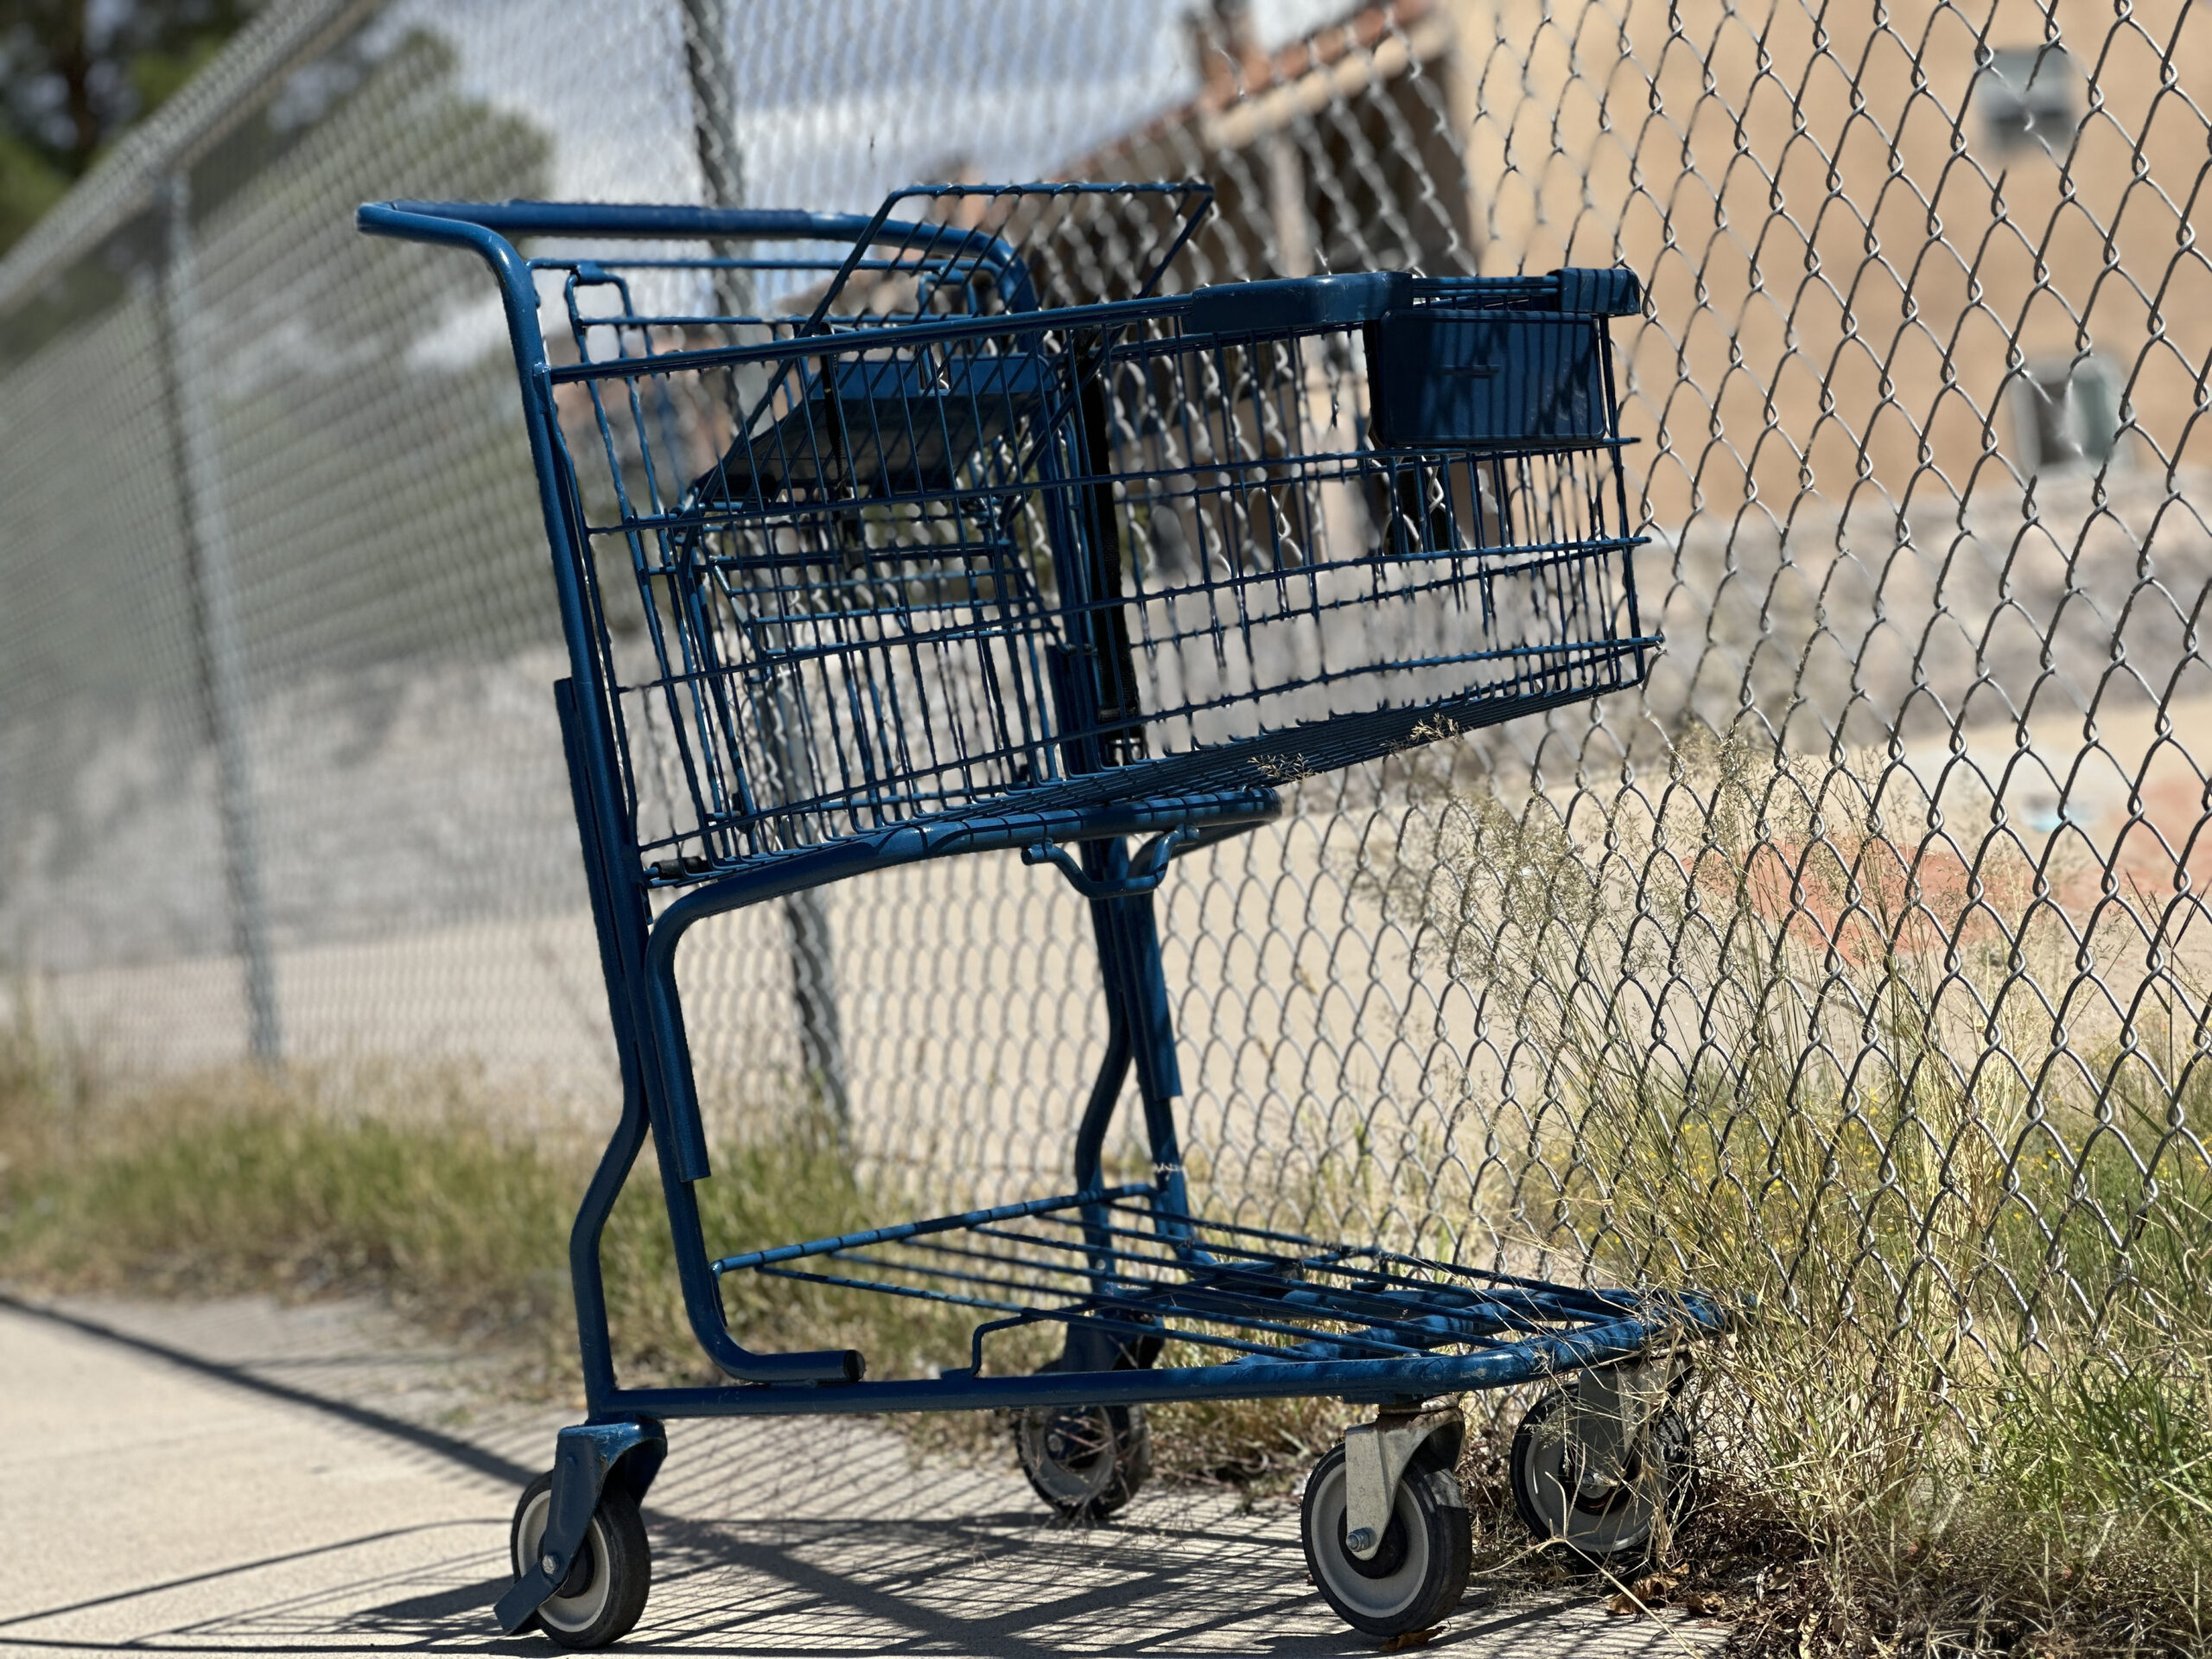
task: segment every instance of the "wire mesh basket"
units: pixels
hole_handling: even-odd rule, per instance
[[[663,880],[689,880],[753,856],[989,804],[1070,804],[1261,786],[1638,682],[1653,645],[1637,616],[1606,320],[1641,304],[1627,272],[1570,270],[1534,279],[1430,279],[1386,272],[1156,293],[1205,203],[1197,187],[939,188],[894,196],[835,265],[779,252],[538,261],[562,291],[573,359],[553,366],[580,539],[594,550],[595,620],[615,683],[639,849]],[[1107,293],[1096,272],[1137,270],[1135,294]],[[1107,236],[1139,239],[1144,257],[1101,257]]]

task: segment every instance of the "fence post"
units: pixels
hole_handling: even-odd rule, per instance
[[[217,764],[219,822],[235,949],[242,962],[251,1057],[258,1063],[275,1064],[282,1052],[276,989],[263,899],[258,840],[246,734],[242,641],[231,569],[231,550],[200,340],[188,178],[180,172],[165,179],[158,193],[166,234],[157,313],[173,468],[180,502],[195,662],[202,714]]]
[[[833,939],[825,906],[817,889],[803,889],[783,899],[803,1067],[841,1132],[849,1124],[849,1103],[834,969]],[[734,74],[728,52],[728,0],[682,0],[685,64],[692,96],[695,140],[706,206],[739,208],[746,200],[741,153],[737,137],[732,101]],[[729,269],[716,273],[715,295],[726,315],[745,315],[752,309],[753,296],[747,272]],[[809,777],[806,755],[791,743],[788,719],[777,721],[773,737],[777,763],[786,781]],[[727,257],[731,249],[716,244],[715,253]]]
[[[741,153],[736,136],[732,100],[734,73],[729,55],[728,0],[682,0],[685,63],[692,96],[695,143],[702,177],[702,197],[705,206],[741,207],[745,195]]]

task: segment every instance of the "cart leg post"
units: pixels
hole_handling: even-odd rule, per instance
[[[1147,892],[1090,900],[1109,1009],[1135,1070],[1161,1210],[1177,1217],[1189,1214],[1173,1102],[1182,1093],[1173,1020],[1162,963],[1153,894]],[[1084,874],[1095,882],[1126,881],[1129,874],[1127,841],[1086,842],[1082,849]],[[1102,1142],[1106,1122],[1096,1126]]]
[[[1588,1369],[1581,1373],[1570,1393],[1569,1430],[1586,1452],[1590,1477],[1610,1483],[1618,1483],[1631,1451],[1640,1441],[1646,1429],[1667,1403],[1669,1367],[1667,1362],[1647,1357]]]
[[[564,1428],[558,1436],[550,1514],[537,1562],[499,1598],[493,1612],[503,1631],[512,1635],[559,1589],[585,1539],[602,1491],[612,1478],[624,1479],[633,1495],[641,1500],[665,1454],[664,1432],[656,1419],[641,1419]]]
[[[649,1103],[659,1092],[659,1109],[653,1116],[656,1150],[679,1284],[693,1333],[710,1359],[729,1376],[744,1382],[857,1382],[865,1372],[865,1357],[853,1350],[765,1354],[748,1351],[735,1341],[728,1328],[720,1287],[705,1244],[694,1181],[707,1178],[703,1137],[675,975],[676,953],[684,928],[664,920],[648,939],[643,990],[653,1039],[645,1073]],[[673,1151],[664,1143],[664,1124],[695,1144],[694,1159],[684,1159],[682,1139]]]
[[[1179,1091],[1163,979],[1160,973],[1156,931],[1147,928],[1152,949],[1149,982],[1140,960],[1132,974],[1125,907],[1141,903],[1150,921],[1149,894],[1139,898],[1095,899],[1090,901],[1109,1021],[1108,1043],[1076,1137],[1073,1173],[1078,1194],[1103,1188],[1103,1146],[1134,1063],[1137,1065],[1155,1168],[1173,1170],[1173,1209],[1182,1211],[1179,1163],[1170,1103],[1157,1093],[1163,1072],[1170,1091]],[[1119,1341],[1084,1326],[1070,1325],[1061,1355],[1043,1369],[1061,1371],[1109,1370],[1129,1364],[1148,1367],[1159,1349],[1157,1340]],[[1104,1205],[1087,1203],[1081,1211],[1093,1287],[1103,1290],[1114,1268],[1112,1236]],[[1128,875],[1127,842],[1118,839],[1082,843],[1082,869],[1089,880],[1105,885]],[[1152,1033],[1146,1062],[1140,1062],[1134,1034],[1139,1029]]]
[[[569,1240],[569,1266],[579,1333],[579,1351],[588,1408],[596,1413],[618,1386],[613,1362],[600,1249],[604,1226],[645,1142],[648,1128],[642,1054],[627,999],[612,993],[623,980],[616,906],[586,761],[574,682],[563,677],[555,686],[556,709],[582,849],[587,885],[602,964],[623,1090],[622,1113],[578,1211]]]
[[[1455,1463],[1465,1435],[1464,1415],[1456,1403],[1441,1408],[1408,1411],[1385,1407],[1372,1423],[1351,1427],[1344,1434],[1346,1550],[1362,1561],[1373,1559],[1382,1546],[1405,1471],[1421,1448],[1440,1436],[1449,1436],[1448,1457]]]
[[[595,1170],[572,1228],[569,1243],[569,1268],[579,1335],[579,1349],[588,1408],[596,1413],[617,1389],[599,1246],[605,1224],[645,1142],[647,1125],[642,1100],[632,1087],[626,1086],[622,1117]]]
[[[1103,1145],[1130,1070],[1131,1056],[1127,1020],[1109,984],[1108,991],[1109,1034],[1106,1049],[1076,1137],[1073,1173],[1077,1193],[1092,1193],[1103,1189]],[[1104,1205],[1087,1202],[1081,1212],[1094,1288],[1103,1288],[1104,1278],[1112,1271],[1111,1237]]]
[[[610,993],[610,1010],[625,1085],[624,1116],[588,1189],[571,1236],[570,1262],[588,1398],[595,1411],[615,1393],[598,1251],[601,1231],[651,1125],[686,1314],[701,1346],[724,1372],[743,1382],[856,1382],[865,1368],[861,1356],[851,1351],[763,1355],[747,1352],[728,1334],[719,1287],[708,1258],[692,1183],[709,1173],[675,980],[675,953],[682,929],[650,931],[639,889],[605,855],[607,846],[627,844],[627,835],[607,833],[609,820],[620,821],[620,796],[588,761],[584,722],[588,716],[572,681],[563,679],[555,687],[589,887]],[[620,995],[617,986],[634,988],[639,994]]]

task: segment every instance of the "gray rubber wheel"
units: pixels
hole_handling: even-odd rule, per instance
[[[1034,1408],[1016,1413],[1013,1427],[1018,1460],[1033,1491],[1065,1519],[1096,1522],[1122,1508],[1145,1484],[1153,1467],[1149,1430],[1141,1405]]]
[[[1361,1561],[1345,1548],[1346,1479],[1341,1444],[1319,1462],[1307,1482],[1301,1513],[1302,1541],[1312,1580],[1335,1611],[1353,1629],[1384,1639],[1433,1628],[1459,1605],[1471,1566],[1471,1529],[1461,1487],[1433,1442],[1416,1454],[1402,1477],[1389,1523],[1375,1557]]]
[[[1662,1509],[1670,1526],[1682,1519],[1694,1496],[1694,1466],[1687,1419],[1675,1403],[1663,1408],[1643,1431],[1617,1477],[1605,1477],[1591,1469],[1582,1443],[1572,1427],[1569,1389],[1550,1389],[1531,1406],[1516,1433],[1509,1462],[1516,1507],[1535,1536],[1597,1567],[1613,1567],[1648,1558],[1655,1544]]]
[[[556,1594],[540,1606],[533,1624],[558,1646],[580,1649],[603,1648],[631,1631],[642,1614],[651,1586],[650,1550],[636,1498],[626,1489],[611,1485],[603,1491],[580,1556]],[[550,1510],[551,1473],[533,1479],[520,1497],[511,1528],[511,1561],[518,1580],[537,1559]]]

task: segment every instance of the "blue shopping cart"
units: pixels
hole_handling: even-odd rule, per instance
[[[1541,1382],[1512,1455],[1516,1497],[1539,1534],[1601,1559],[1646,1549],[1687,1489],[1681,1340],[1719,1327],[1720,1310],[1696,1294],[1580,1288],[1207,1217],[1188,1193],[1173,1105],[1181,1089],[1152,895],[1178,855],[1276,817],[1281,785],[1458,732],[1637,685],[1656,645],[1638,618],[1607,321],[1640,308],[1637,279],[1613,269],[1491,280],[1374,272],[1160,290],[1205,227],[1211,192],[1189,184],[934,188],[896,192],[873,217],[675,207],[394,202],[359,209],[364,231],[475,251],[501,283],[570,664],[556,693],[624,1081],[623,1114],[577,1217],[570,1257],[589,1410],[519,1503],[500,1624],[586,1648],[619,1638],[640,1616],[651,1573],[639,1510],[672,1417],[998,1408],[1013,1414],[1019,1459],[1039,1496],[1068,1516],[1099,1517],[1128,1500],[1149,1468],[1147,1402],[1325,1395],[1375,1407],[1306,1481],[1303,1540],[1315,1584],[1346,1621],[1379,1637],[1427,1628],[1458,1602],[1470,1567],[1470,1525],[1456,1478],[1463,1392]],[[695,1186],[712,1173],[674,969],[679,941],[702,918],[872,870],[994,849],[1056,868],[1090,903],[1109,1029],[1063,1194],[718,1258],[703,1238]],[[976,1315],[965,1360],[925,1377],[869,1377],[861,1352],[753,1352],[727,1327],[720,1284],[741,1274],[917,1298]],[[601,1231],[650,1129],[690,1325],[726,1385],[628,1389],[616,1380],[599,1257]],[[1109,1184],[1102,1166],[1109,1123],[1132,1071],[1150,1149],[1148,1179]],[[1007,1363],[1009,1332],[1060,1329],[1060,1357],[1031,1375]]]

